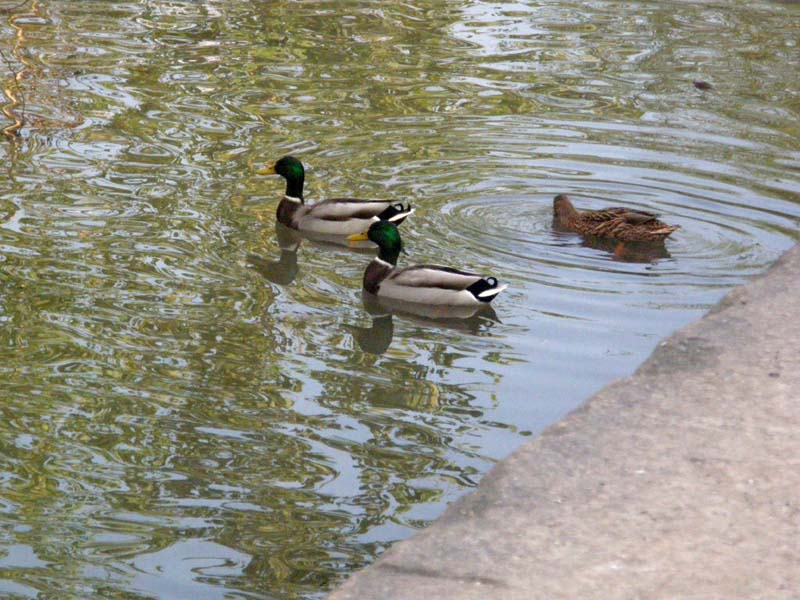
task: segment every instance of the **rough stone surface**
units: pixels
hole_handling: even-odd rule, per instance
[[[626,599],[800,599],[800,247],[793,248],[765,275],[733,291],[704,317],[662,342],[632,377],[614,383],[491,470],[475,491],[452,505],[434,524],[410,539],[394,545],[375,564],[350,578],[328,600],[507,600],[603,598]]]

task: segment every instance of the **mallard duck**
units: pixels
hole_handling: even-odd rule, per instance
[[[279,174],[286,180],[286,191],[277,208],[277,220],[288,227],[310,233],[345,236],[362,232],[374,221],[384,220],[399,224],[414,211],[410,205],[405,206],[391,201],[365,200],[350,198],[336,198],[323,201],[313,205],[306,205],[303,198],[304,168],[300,160],[291,156],[284,156],[272,166],[256,171],[264,175]]]
[[[553,202],[554,218],[557,224],[565,229],[585,235],[614,239],[623,242],[655,242],[662,241],[680,227],[668,225],[658,220],[656,214],[622,207],[613,207],[599,210],[577,211],[566,195],[560,194],[555,197]]]
[[[507,285],[499,285],[496,278],[483,276],[446,267],[430,265],[418,265],[400,269],[396,268],[397,260],[403,246],[398,228],[394,223],[386,221],[377,221],[370,226],[367,232],[350,236],[347,240],[356,241],[368,239],[379,246],[378,256],[372,260],[365,270],[363,281],[364,290],[378,297],[429,305],[460,306],[480,305],[491,302]]]

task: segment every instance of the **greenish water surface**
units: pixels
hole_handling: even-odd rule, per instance
[[[10,598],[300,599],[320,597],[338,581],[435,518],[498,460],[611,380],[629,374],[663,336],[698,316],[733,286],[762,271],[797,239],[800,210],[800,4],[762,1],[625,2],[428,0],[390,1],[40,0],[0,3],[3,98],[0,215],[0,596]],[[302,239],[295,252],[275,235],[274,212],[283,182],[254,175],[254,168],[289,152],[307,163],[306,198],[354,195],[410,201],[418,212],[402,227],[411,262],[435,262],[492,273],[510,286],[494,303],[495,314],[443,321],[403,314],[372,314],[363,305],[359,283],[370,254]],[[563,191],[585,208],[621,204],[657,211],[681,228],[658,254],[636,254],[588,244],[551,228],[551,197]]]

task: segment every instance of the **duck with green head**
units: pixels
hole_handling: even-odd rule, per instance
[[[394,223],[386,221],[377,221],[370,226],[367,232],[350,236],[347,240],[356,241],[369,239],[379,246],[378,256],[366,267],[363,280],[363,286],[366,291],[378,297],[420,304],[447,306],[473,306],[490,303],[499,293],[506,289],[507,285],[500,285],[495,277],[487,277],[447,267],[432,265],[417,265],[397,270],[397,260],[402,249],[402,242],[398,228]]]
[[[284,156],[273,165],[256,172],[260,174],[267,175],[278,174],[286,180],[286,191],[277,208],[277,220],[288,227],[305,232],[317,234],[346,236],[364,231],[373,221],[384,220],[398,224],[403,222],[413,211],[410,205],[381,200],[364,200],[353,198],[334,198],[311,205],[305,204],[303,195],[304,175],[304,168],[300,160],[292,156]]]

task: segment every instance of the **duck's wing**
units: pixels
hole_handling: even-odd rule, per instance
[[[398,224],[414,211],[409,205],[405,206],[391,201],[375,200],[363,200],[352,198],[335,198],[311,205],[298,222],[298,227],[303,230],[319,233],[338,235],[349,235],[363,232],[378,217]]]
[[[636,242],[649,242],[662,240],[676,230],[679,226],[671,226],[659,220],[657,214],[649,212],[620,207],[614,207],[597,211],[587,212],[582,215],[583,225],[581,229],[582,233],[600,237],[610,237],[621,241]]]
[[[447,267],[435,265],[417,265],[393,272],[392,278],[397,284],[412,287],[433,287],[457,291],[464,290],[483,278],[480,275]]]
[[[641,225],[656,222],[658,216],[657,214],[643,211],[627,209],[620,213],[620,217],[627,223],[634,225]]]
[[[658,214],[622,207],[611,207],[603,209],[583,212],[581,216],[585,221],[598,224],[613,221],[619,221],[635,225],[643,224],[657,219]]]
[[[405,301],[430,304],[465,305],[473,305],[490,301],[507,286],[500,286],[494,277],[486,277],[476,274],[436,265],[419,265],[395,271],[380,284],[380,294]]]
[[[354,218],[369,218],[377,216],[392,205],[392,202],[387,200],[368,200],[353,198],[335,198],[325,200],[310,206],[310,211],[317,218],[335,221],[339,221]]]

